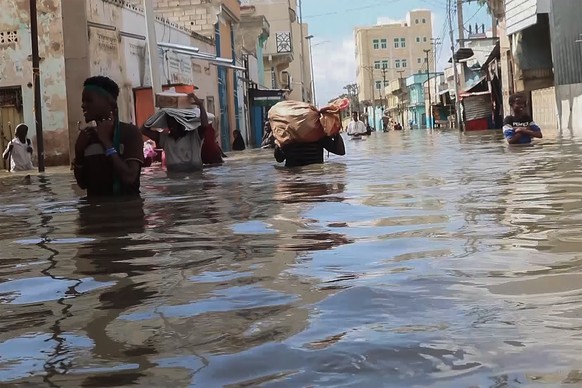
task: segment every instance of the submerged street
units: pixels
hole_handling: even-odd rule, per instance
[[[376,133],[364,141],[346,141],[347,154],[343,158],[332,156],[325,164],[294,171],[277,166],[271,150],[231,154],[224,166],[207,169],[202,175],[168,177],[158,166],[143,170],[141,202],[90,204],[82,201],[71,172],[51,173],[44,177],[16,175],[0,177],[0,240],[2,247],[0,265],[0,382],[53,386],[107,386],[113,384],[149,386],[370,386],[511,386],[538,383],[554,384],[582,382],[579,365],[581,301],[582,151],[576,141],[548,138],[531,147],[507,147],[500,134],[419,131]]]

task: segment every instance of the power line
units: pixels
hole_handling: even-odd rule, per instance
[[[481,11],[485,5],[486,4],[484,4],[479,7],[479,8],[469,19],[465,21],[464,25],[466,25]]]

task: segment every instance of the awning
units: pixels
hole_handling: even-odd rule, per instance
[[[162,42],[157,42],[158,47],[164,48],[172,51],[175,53],[180,54],[187,55],[194,59],[198,59],[207,61],[216,66],[228,68],[242,71],[246,70],[246,68],[235,65],[233,59],[227,58],[218,57],[215,55],[210,53],[200,52],[199,48],[195,47],[175,44]]]
[[[473,94],[475,93],[484,92],[489,93],[488,88],[487,82],[486,81],[486,77],[481,77],[476,83],[472,85],[467,87],[464,91],[461,92],[461,98],[465,95]]]
[[[456,62],[470,58],[475,54],[471,48],[460,48],[454,53],[454,58]],[[452,58],[450,58],[448,62],[452,64]]]

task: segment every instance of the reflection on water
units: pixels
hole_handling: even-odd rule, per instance
[[[0,178],[0,305],[0,382],[55,386],[114,386],[136,384],[146,386],[387,386],[513,386],[521,384],[580,384],[582,380],[577,354],[581,345],[582,291],[582,175],[579,168],[582,152],[575,142],[548,140],[529,148],[505,148],[498,136],[415,132],[376,134],[363,142],[347,142],[348,157],[331,159],[324,166],[309,166],[300,173],[275,167],[271,152],[253,151],[234,157],[225,165],[194,176],[168,176],[159,170],[144,171],[142,201],[90,203],[80,199],[69,173],[39,177],[10,176]]]

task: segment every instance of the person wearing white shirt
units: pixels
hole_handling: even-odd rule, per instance
[[[347,134],[350,136],[361,136],[366,134],[367,132],[366,126],[363,122],[359,120],[358,113],[359,112],[353,112],[352,116],[352,120],[349,124],[347,130]]]
[[[9,161],[10,167],[9,165],[10,172],[33,170],[32,156],[33,150],[30,139],[27,138],[28,126],[24,124],[19,124],[15,129],[15,138],[9,142],[3,153],[3,159]]]

